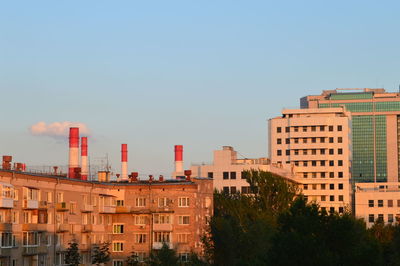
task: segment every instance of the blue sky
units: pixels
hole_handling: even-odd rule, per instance
[[[119,169],[120,143],[129,143],[129,170],[147,174],[169,174],[173,168],[173,144],[183,144],[186,169],[193,162],[212,161],[212,151],[224,145],[233,145],[244,157],[261,157],[267,154],[267,119],[277,115],[283,107],[297,108],[300,96],[319,93],[324,89],[363,87],[383,87],[390,91],[397,91],[400,80],[400,34],[399,3],[387,1],[238,1],[3,1],[0,5],[0,88],[1,108],[0,153],[13,155],[16,161],[22,161],[30,165],[67,165],[67,143],[47,137],[30,135],[28,128],[38,122],[72,121],[85,123],[92,133],[89,143],[89,154],[93,159],[108,154],[114,168]]]

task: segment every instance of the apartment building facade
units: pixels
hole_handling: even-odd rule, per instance
[[[304,97],[300,99],[301,108],[331,108],[344,106],[352,115],[352,140],[353,138],[352,153],[353,162],[352,169],[352,178],[358,182],[399,182],[400,172],[400,166],[399,162],[400,158],[400,93],[387,92],[383,89],[336,89],[336,90],[324,90],[321,95],[313,95]]]
[[[294,182],[292,178],[292,173],[286,169],[275,167],[271,165],[269,159],[265,158],[261,158],[251,159],[247,158],[239,159],[237,153],[232,146],[223,146],[221,150],[215,150],[213,153],[213,162],[209,164],[192,164],[190,168],[194,176],[200,177],[204,176],[212,179],[214,188],[219,191],[222,191],[226,193],[242,193],[246,194],[250,193],[250,186],[242,174],[244,171],[255,170],[259,170],[271,172],[288,179]]]
[[[212,180],[205,178],[192,178],[187,180],[145,181],[138,181],[130,183],[106,183],[92,182],[56,176],[38,175],[14,171],[0,170],[0,265],[30,265],[63,265],[65,253],[69,242],[75,240],[79,246],[83,265],[91,265],[91,258],[94,246],[109,241],[112,260],[106,265],[119,266],[126,266],[126,258],[134,252],[141,261],[154,249],[160,249],[164,242],[176,251],[184,261],[192,251],[201,254],[201,237],[205,232],[206,224],[213,211],[213,189]]]
[[[310,201],[316,202],[324,209],[341,213],[351,208],[351,167],[351,115],[342,108],[330,108],[326,109],[300,109],[290,110],[286,109],[282,111],[282,116],[269,119],[269,156],[272,164],[289,170],[295,175],[294,179],[299,183],[303,193]]]

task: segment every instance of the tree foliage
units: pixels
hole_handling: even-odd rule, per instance
[[[110,253],[109,249],[110,243],[106,242],[104,244],[103,242],[100,246],[96,246],[93,251],[92,260],[92,264],[99,265],[103,264],[101,263],[106,263],[110,261]]]
[[[163,243],[162,248],[159,250],[153,250],[150,255],[147,261],[148,265],[155,266],[161,265],[162,266],[174,266],[178,265],[179,259],[175,251],[175,250],[169,248],[169,246],[165,243]]]
[[[64,262],[68,265],[75,266],[80,264],[81,257],[79,253],[78,242],[77,244],[76,240],[72,240],[68,245],[69,245],[66,251],[65,256]]]

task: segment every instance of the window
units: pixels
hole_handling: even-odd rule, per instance
[[[229,187],[223,187],[223,193],[228,194],[229,194]]]
[[[337,200],[341,201],[344,201],[344,196],[343,195],[339,195],[339,199]]]
[[[297,149],[294,150],[294,155],[299,155],[299,150]]]
[[[321,184],[321,190],[325,190],[326,188],[326,184]]]
[[[320,138],[320,143],[325,143],[325,138],[323,137]]]
[[[321,155],[325,155],[325,149],[321,149],[320,152]]]
[[[303,187],[304,190],[308,190],[308,184],[304,184]]]
[[[113,252],[123,252],[124,250],[124,243],[122,242],[113,242],[112,248]]]
[[[147,241],[147,234],[146,234],[138,233],[140,234],[135,234],[135,243],[139,244],[146,243]]]
[[[230,172],[230,179],[236,179],[236,172]]]
[[[294,141],[295,144],[298,144],[299,142],[299,138],[295,138]]]
[[[208,178],[213,178],[213,172],[208,172],[207,176],[208,174]]]
[[[317,173],[315,172],[312,173],[312,178],[317,178]]]
[[[168,199],[165,197],[160,197],[162,198],[158,198],[158,207],[163,208],[163,207],[167,207],[168,205]]]
[[[286,150],[286,155],[289,156],[290,154],[290,150]]]
[[[374,207],[374,200],[368,200],[368,206],[370,207]]]
[[[178,233],[177,236],[177,242],[180,243],[188,243],[189,235],[189,233]]]
[[[136,215],[135,218],[135,225],[143,225],[147,224],[147,216],[143,215]]]
[[[28,247],[34,246],[38,246],[39,244],[39,236],[38,232],[34,231],[29,231],[31,232],[23,232],[23,246]]]
[[[373,223],[374,223],[375,220],[374,215],[375,214],[369,214],[368,222]]]
[[[383,200],[378,200],[378,207],[383,207]]]
[[[243,172],[241,172],[241,179],[246,179],[246,174]]]
[[[231,186],[233,187],[230,187],[230,192],[231,194],[235,194],[237,191],[235,186]]]
[[[281,127],[277,127],[277,133],[281,133]]]
[[[324,195],[321,196],[321,201],[326,201],[326,196]]]
[[[325,131],[325,126],[320,126],[320,130],[321,132]]]
[[[330,207],[330,208],[329,212],[332,213],[336,212],[335,211],[335,208],[334,207]]]
[[[333,126],[329,126],[329,131],[332,132],[333,130]]]
[[[122,224],[113,224],[113,234],[123,234],[124,232],[124,225]]]
[[[249,186],[242,186],[241,189],[241,193],[243,194],[247,194],[251,193],[250,188]]]
[[[325,166],[325,161],[320,161],[320,166]]]
[[[168,214],[154,214],[154,224],[170,224],[170,215]]]
[[[343,172],[338,172],[338,176],[339,178],[343,178]]]
[[[303,173],[303,178],[307,178],[308,177],[308,173],[306,172]]]
[[[329,161],[329,166],[334,166],[334,161],[332,160]]]
[[[333,155],[334,153],[334,149],[329,149],[329,155]]]
[[[338,143],[343,143],[343,138],[342,137],[338,137],[338,141],[337,139]]]
[[[189,197],[180,197],[178,200],[178,206],[181,207],[189,207]]]
[[[223,179],[225,180],[229,179],[229,172],[223,172]]]
[[[118,259],[114,259],[113,262],[113,264],[111,265],[116,266],[123,266],[123,260]]]
[[[124,206],[124,200],[116,200],[116,206]]]
[[[316,126],[311,126],[311,131],[314,132],[316,131]]]
[[[340,125],[337,126],[337,131],[342,131],[342,126]]]
[[[341,190],[343,190],[343,184],[341,183],[338,184],[338,189]]]
[[[305,126],[303,126],[303,132],[307,132],[307,127]]]
[[[321,174],[320,172],[321,178],[325,178],[326,177],[326,173],[325,172],[321,172]]]
[[[388,221],[389,223],[393,223],[394,219],[394,218],[393,214],[388,214]]]
[[[282,139],[280,138],[277,139],[277,144],[281,144],[282,143]]]
[[[146,205],[146,198],[142,197],[138,197],[140,198],[136,198],[136,207],[145,207]]]
[[[343,207],[339,207],[339,213],[343,213],[344,212],[344,208]]]
[[[329,137],[329,143],[334,143],[334,138],[333,137]]]
[[[338,166],[343,166],[343,160],[338,160]]]
[[[316,137],[312,137],[314,138],[311,138],[311,141],[312,143],[316,143]]]
[[[312,165],[313,166],[317,166],[317,161],[311,161]]]
[[[39,190],[37,189],[24,187],[24,199],[27,200],[35,200],[35,201],[39,200]]]
[[[388,207],[393,207],[393,200],[388,200]]]
[[[307,153],[308,153],[306,149],[303,150],[303,155],[307,155]]]
[[[299,127],[297,126],[294,127],[294,132],[298,132],[299,131]]]
[[[179,256],[179,260],[182,262],[189,262],[189,253],[179,253],[178,256]]]
[[[1,247],[3,248],[7,247],[11,247],[15,246],[13,244],[13,237],[11,232],[3,232],[0,234],[1,240]]]
[[[288,138],[285,139],[285,144],[290,144],[290,139]]]
[[[383,222],[384,220],[384,215],[382,214],[378,214],[378,220],[379,222]]]
[[[334,202],[334,197],[335,199],[334,195],[331,195],[330,198],[331,203],[333,200]]]
[[[70,212],[69,213],[71,214],[75,214],[77,203],[75,202],[70,202],[69,208],[70,206]]]
[[[316,149],[312,149],[312,151],[311,149],[312,155],[316,155],[317,154],[317,150]]]
[[[190,217],[189,215],[179,215],[178,218],[178,224],[181,225],[189,225],[189,221]]]
[[[290,132],[290,127],[285,127],[285,132],[288,133]]]
[[[170,241],[170,233],[168,232],[154,232],[154,242],[169,243]]]
[[[307,143],[307,138],[303,138],[303,143]]]
[[[343,149],[341,148],[338,149],[338,154],[343,154]]]
[[[334,190],[334,184],[329,184],[329,186],[330,190]]]
[[[312,189],[315,190],[317,189],[317,184],[312,184]]]

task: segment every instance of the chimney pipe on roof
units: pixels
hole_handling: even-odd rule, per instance
[[[175,145],[174,149],[175,153],[175,175],[178,176],[183,174],[183,145]]]
[[[121,180],[128,180],[128,165],[127,167],[128,159],[128,153],[127,144],[122,144],[121,147]]]
[[[75,127],[71,127],[70,129],[69,136],[69,164],[68,177],[71,178],[79,178],[77,177],[75,168],[79,168],[79,128]]]
[[[88,152],[87,137],[82,137],[81,140],[81,172],[81,179],[83,180],[87,180],[88,172]]]

